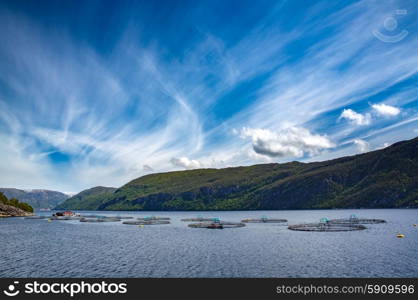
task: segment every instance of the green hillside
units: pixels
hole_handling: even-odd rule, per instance
[[[96,209],[98,205],[100,205],[106,195],[114,192],[117,188],[98,186],[83,191],[75,195],[63,202],[57,205],[55,209],[69,209],[88,210],[92,210]]]
[[[245,167],[218,169],[202,169],[146,175],[130,182],[116,190],[80,199],[76,202],[69,202],[73,197],[64,202],[61,207],[73,209],[122,210],[223,210],[288,209],[337,208],[361,208],[418,207],[418,138],[411,140],[397,143],[387,148],[359,155],[321,162],[307,163],[294,162],[282,164],[264,164]]]

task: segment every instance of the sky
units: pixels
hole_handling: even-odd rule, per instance
[[[97,185],[118,187],[137,177],[152,173],[200,168],[220,168],[255,164],[320,161],[384,148],[396,142],[418,136],[418,7],[416,1],[300,1],[296,0],[226,1],[86,1],[62,0],[56,1],[0,0],[0,186],[27,189],[49,189],[75,193]]]

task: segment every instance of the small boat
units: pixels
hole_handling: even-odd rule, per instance
[[[80,215],[75,213],[71,211],[66,211],[62,212],[57,212],[52,215],[54,217],[80,217]]]
[[[396,236],[398,238],[403,238],[406,236],[403,234],[398,233]]]

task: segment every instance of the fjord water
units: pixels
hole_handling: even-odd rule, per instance
[[[384,209],[366,210],[264,211],[204,212],[99,212],[102,216],[121,215],[139,217],[154,215],[171,217],[172,224],[140,227],[119,223],[83,223],[76,221],[65,221],[29,220],[21,218],[0,219],[0,277],[7,277],[418,277],[418,227],[413,227],[413,223],[418,223],[418,209]],[[341,232],[300,232],[288,230],[286,226],[275,224],[249,224],[245,227],[221,230],[193,229],[179,219],[200,215],[220,218],[226,221],[238,221],[244,218],[258,218],[263,215],[271,217],[288,219],[290,224],[318,221],[321,217],[336,218],[346,218],[352,214],[365,218],[381,218],[387,220],[386,224],[365,225],[369,228],[363,231]],[[398,232],[405,234],[403,239],[395,238]],[[98,212],[82,212],[90,214],[98,214]]]

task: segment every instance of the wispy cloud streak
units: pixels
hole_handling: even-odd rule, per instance
[[[377,2],[373,1],[356,1],[348,5],[331,5],[321,2],[306,6],[302,11],[293,11],[291,3],[284,1],[278,4],[270,3],[271,9],[251,14],[251,6],[241,12],[240,18],[252,18],[251,28],[241,29],[240,22],[231,20],[230,26],[215,26],[215,19],[201,20],[193,17],[194,7],[187,6],[173,18],[180,22],[178,35],[183,37],[183,45],[171,44],[172,35],[163,36],[166,28],[149,33],[141,19],[128,18],[125,24],[120,24],[122,34],[107,52],[91,41],[76,36],[65,26],[50,29],[36,18],[8,9],[0,9],[0,54],[2,71],[0,75],[0,132],[3,140],[0,172],[9,174],[8,179],[1,177],[0,185],[33,188],[43,187],[74,191],[95,185],[120,185],[143,174],[186,168],[233,166],[275,161],[325,159],[336,155],[362,152],[400,139],[414,137],[414,130],[405,130],[399,135],[400,128],[411,129],[418,115],[417,87],[412,83],[418,72],[417,12],[410,1]],[[382,30],[382,24],[389,14],[400,7],[409,10],[404,23],[410,34],[399,43],[384,43],[373,34],[373,30]],[[210,2],[199,5],[211,6]],[[287,18],[293,12],[292,20]]]

